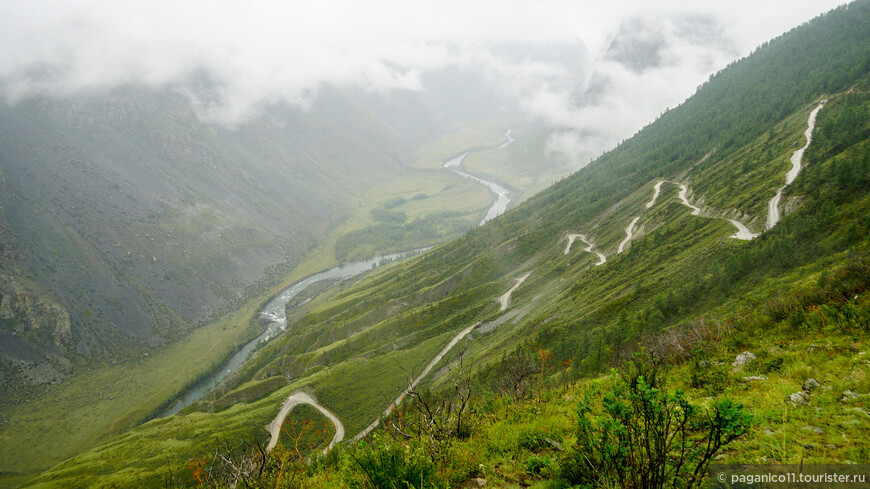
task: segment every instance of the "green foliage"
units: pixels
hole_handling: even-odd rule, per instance
[[[689,383],[690,387],[697,389],[703,389],[711,395],[722,391],[730,379],[729,376],[728,366],[720,362],[714,362],[707,359],[703,359],[703,350],[695,352],[691,360],[690,382]]]
[[[836,100],[832,101],[818,117],[819,128],[814,137],[813,143],[807,151],[807,157],[810,161],[822,162],[843,152],[850,147],[867,139],[870,134],[870,112],[868,112],[868,101],[870,101],[870,94],[863,90],[847,92]],[[868,177],[866,162],[860,161],[852,168],[842,168],[836,174],[843,177],[844,182],[857,186]],[[847,174],[854,172],[854,176]]]
[[[549,434],[539,427],[534,427],[530,429],[521,429],[518,434],[517,443],[517,449],[533,452],[539,452],[551,446],[547,440]]]
[[[392,209],[399,206],[403,205],[406,201],[406,199],[402,197],[398,196],[390,199],[385,202],[380,206],[384,209]],[[419,194],[413,198],[418,199],[420,194]],[[423,198],[426,198],[423,193]]]
[[[805,105],[824,95],[846,89],[870,70],[870,56],[867,49],[870,37],[862,19],[870,15],[870,2],[858,1],[838,9],[765,44],[748,57],[733,63],[715,75],[682,105],[666,113],[657,121],[579,172],[555,184],[549,191],[531,198],[528,205],[515,211],[515,225],[521,220],[542,218],[548,214],[559,214],[559,221],[584,223],[655,178],[675,175],[697,164],[701,168],[714,166],[728,160],[729,156]],[[539,226],[551,233],[564,232],[567,226],[558,226],[551,217]],[[504,227],[509,230],[515,226],[505,223]]]
[[[359,230],[348,233],[339,238],[335,244],[336,259],[340,261],[349,261],[366,258],[379,254],[405,250],[413,247],[442,241],[466,231],[470,225],[459,213],[447,212],[437,212],[406,222],[407,217],[404,212],[380,207],[370,211],[378,223]]]
[[[362,454],[380,482],[402,487],[400,480],[414,478],[412,487],[433,473],[436,487],[461,487],[474,478],[485,478],[492,487],[545,483],[546,478],[554,488],[597,481],[581,463],[585,460],[578,450],[591,444],[582,442],[575,400],[582,397],[593,436],[604,437],[598,426],[610,427],[611,461],[617,456],[643,462],[641,442],[634,444],[636,455],[617,449],[636,423],[642,437],[653,428],[671,416],[670,427],[678,426],[685,413],[694,413],[687,424],[688,449],[706,441],[719,446],[746,424],[746,406],[753,410],[754,427],[720,451],[728,464],[763,458],[770,461],[820,463],[833,460],[867,461],[867,454],[862,445],[870,427],[856,408],[866,409],[865,396],[843,403],[839,398],[846,389],[864,394],[868,371],[860,352],[866,349],[866,333],[860,333],[857,339],[834,322],[815,324],[790,337],[790,316],[800,306],[811,316],[826,307],[854,301],[855,315],[863,316],[870,308],[864,292],[868,279],[868,255],[856,252],[845,264],[803,290],[759,302],[756,307],[733,319],[725,335],[707,337],[686,359],[675,357],[669,365],[640,354],[611,374],[594,379],[586,379],[545,392],[541,399],[515,400],[489,392],[469,401],[465,435],[434,444],[417,424],[425,419],[410,401],[384,422],[374,441],[349,453],[340,448],[323,457],[316,456],[310,465],[292,461],[292,447],[269,458],[261,476],[255,470],[250,480],[253,487],[375,487],[355,458]],[[746,349],[755,352],[759,358],[746,368],[771,375],[765,383],[749,383],[728,375],[722,386],[736,401],[721,396],[708,402],[698,400],[714,393],[688,385],[697,358],[727,367],[735,354]],[[104,466],[95,463],[108,453],[116,454],[146,432],[160,430],[148,436],[161,440],[181,430],[176,419],[146,425],[121,445],[108,446],[106,453],[92,454],[58,474],[59,488],[71,475],[85,476]],[[800,388],[804,380],[811,376],[821,380],[826,388],[814,393],[807,408],[783,408],[783,397]],[[215,422],[225,434],[228,422],[261,427],[265,420],[238,421],[239,410],[233,418],[222,412]],[[213,454],[207,444],[199,444],[191,451],[185,451],[188,460]],[[695,465],[687,461],[676,487],[688,486]],[[244,459],[256,463],[256,452],[248,449],[230,457],[238,467]],[[215,472],[214,487],[225,487],[232,479],[232,471]],[[720,341],[739,333],[744,337],[740,348],[727,348]],[[431,411],[448,412],[433,394],[425,393]],[[198,418],[197,431],[207,431],[207,416],[197,413],[181,419]],[[271,402],[259,403],[270,417],[281,396],[274,396]],[[173,470],[188,487],[195,487],[189,473]],[[808,423],[822,427],[830,436],[804,430]],[[141,453],[160,451],[140,442],[134,449]],[[828,444],[836,447],[813,451],[804,447]],[[156,466],[149,481],[166,472]],[[666,473],[674,473],[675,456],[666,467]],[[672,446],[682,439],[673,429]],[[772,323],[768,313],[780,318]],[[700,450],[686,452],[704,456]],[[657,334],[669,339],[668,331]],[[124,480],[113,474],[112,481]]]
[[[286,385],[286,379],[276,376],[260,381],[254,381],[246,384],[230,392],[211,403],[211,408],[223,409],[240,402],[249,402],[261,398],[277,389]]]
[[[552,469],[555,465],[554,461],[548,455],[540,456],[536,456],[534,455],[525,460],[524,467],[525,471],[530,475],[541,476],[551,476]]]
[[[631,373],[617,381],[611,392],[606,392],[599,398],[603,414],[595,414],[591,396],[579,402],[577,410],[578,419],[575,445],[562,461],[560,477],[573,484],[592,486],[614,486],[640,488],[679,487],[698,487],[702,482],[709,462],[719,449],[747,433],[752,419],[740,405],[728,400],[715,401],[709,410],[690,403],[680,390],[670,393],[659,388],[654,380],[657,370],[653,367]]]
[[[373,209],[370,213],[374,219],[382,223],[392,223],[401,224],[405,222],[407,218],[406,214],[401,211],[391,210],[385,206]]]
[[[351,481],[351,486],[375,489],[413,488],[422,489],[433,489],[446,488],[447,486],[437,473],[434,463],[425,451],[421,448],[384,440],[379,437],[374,437],[370,443],[362,443],[360,447],[349,453],[358,466],[360,476]]]
[[[776,357],[765,360],[763,364],[763,372],[767,374],[781,372],[784,362],[784,358],[780,357]]]
[[[500,361],[491,368],[482,376],[481,381],[494,390],[517,401],[527,397],[532,391],[531,387],[537,368],[534,349],[526,345],[510,352],[503,352]]]

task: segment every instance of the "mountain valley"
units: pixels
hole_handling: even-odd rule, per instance
[[[679,487],[700,485],[709,464],[867,464],[870,460],[870,361],[866,357],[870,322],[870,1],[858,0],[795,28],[712,76],[690,98],[578,171],[544,156],[549,129],[512,115],[456,123],[417,97],[372,101],[376,96],[330,92],[308,113],[275,108],[260,121],[231,131],[201,124],[180,95],[162,94],[161,108],[135,106],[145,96],[135,90],[70,109],[66,102],[41,101],[0,111],[0,191],[0,277],[4,395],[39,392],[38,400],[2,401],[0,484],[27,487],[523,487],[626,486],[656,463],[649,448],[624,449],[617,424],[653,426],[649,413],[627,412],[641,405],[684,416],[683,444],[701,444],[710,425],[722,429],[715,442],[684,458],[668,451],[659,463]],[[366,272],[320,283],[285,304],[286,327],[210,392],[172,416],[154,416],[221,365],[232,352],[262,331],[261,311],[270,297],[319,271],[341,263],[426,246],[421,255],[383,264]],[[496,218],[487,213],[495,198],[479,181],[507,188],[511,206]],[[142,163],[113,167],[123,153]],[[43,131],[46,143],[29,145],[31,135]]]

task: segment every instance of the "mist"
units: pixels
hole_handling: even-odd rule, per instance
[[[680,103],[713,73],[765,41],[844,2],[835,0],[750,2],[745,0],[709,5],[681,0],[661,2],[622,1],[605,3],[550,0],[531,2],[465,2],[333,1],[316,5],[282,2],[187,1],[117,2],[105,0],[37,1],[0,3],[0,96],[9,105],[33,97],[66,97],[131,85],[174,90],[189,97],[202,120],[231,127],[253,120],[270,104],[310,105],[324,86],[351,87],[377,92],[408,91],[424,93],[433,88],[426,83],[451,69],[471,73],[489,87],[506,110],[518,110],[558,129],[547,145],[549,153],[569,159],[576,168],[631,135],[667,109]]]

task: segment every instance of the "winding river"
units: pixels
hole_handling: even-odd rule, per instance
[[[318,273],[293,284],[282,291],[266,304],[260,313],[260,318],[268,323],[265,331],[253,340],[246,344],[211,376],[194,387],[168,409],[161,413],[158,417],[165,417],[175,414],[202,397],[215,387],[231,373],[239,368],[254,351],[286,329],[287,325],[285,310],[287,302],[315,283],[326,280],[339,280],[355,276],[382,264],[417,255],[431,248],[427,247],[420,249],[385,255],[369,259],[346,264]]]
[[[293,284],[282,291],[266,304],[260,313],[260,318],[268,323],[264,332],[256,338],[245,345],[211,376],[198,384],[158,417],[166,417],[174,414],[201,398],[242,365],[254,351],[286,329],[287,321],[285,311],[286,303],[310,286],[323,280],[339,280],[352,277],[375,267],[383,263],[417,255],[431,247],[385,255],[366,260],[346,264],[318,273]],[[500,185],[458,170],[464,158],[473,151],[468,151],[444,163],[443,167],[485,186],[496,195],[496,199],[480,223],[481,225],[505,212],[510,201],[508,197],[509,191]],[[507,140],[497,148],[504,148],[514,141],[509,129],[504,135]]]
[[[505,133],[504,135],[506,139],[506,141],[497,148],[500,149],[504,148],[509,145],[515,140],[511,135],[511,129],[508,129]]]
[[[430,248],[423,248],[408,252],[391,254],[339,266],[311,276],[293,284],[282,291],[266,304],[260,312],[260,319],[266,321],[268,325],[264,332],[241,349],[209,378],[199,384],[188,392],[171,407],[161,414],[160,417],[172,415],[199,399],[215,387],[229,375],[243,364],[253,352],[287,328],[286,307],[287,303],[308,287],[318,282],[328,280],[339,280],[357,275],[385,262],[389,262],[419,254]],[[297,404],[310,404],[325,414],[336,425],[336,433],[327,450],[344,438],[344,428],[337,416],[326,408],[320,405],[305,392],[298,391],[291,394],[285,401],[276,417],[269,426],[270,434],[269,451],[277,442],[281,425],[288,414]],[[509,191],[500,185],[458,170],[464,159],[472,151],[468,151],[445,162],[443,167],[485,186],[496,195],[496,199],[480,223],[481,225],[505,212],[510,201],[508,197]],[[395,407],[453,346],[474,328],[476,324],[466,328],[453,338],[449,344],[428,364],[426,368],[388,408],[386,413]],[[517,280],[516,285],[500,298],[502,309],[506,309],[511,293],[529,276],[527,274]],[[514,141],[509,129],[505,134],[506,141],[497,148],[504,148]],[[358,439],[364,436],[378,424],[378,419],[354,438]]]
[[[336,427],[336,433],[327,451],[344,438],[344,427],[336,415],[319,404],[303,391],[296,391],[287,398],[269,427],[271,436],[267,451],[274,447],[280,435],[280,429],[286,417],[297,404],[310,404],[330,418]],[[480,223],[481,225],[503,213],[511,200],[507,197],[509,191],[500,185],[458,170],[464,158],[473,151],[468,151],[445,162],[443,167],[485,186],[496,195],[496,199]],[[264,308],[260,315],[270,319],[273,325],[279,325],[281,330],[286,329],[286,319],[284,312],[287,302],[306,287],[318,281],[334,277],[323,277],[319,274],[296,284],[287,289]],[[471,332],[478,323],[464,329],[454,337],[436,357],[432,359],[424,370],[383,412],[386,417],[405,397],[432,369],[455,344]],[[499,298],[502,310],[506,309],[512,292],[529,276],[530,272],[517,279],[517,283],[505,294]],[[364,437],[379,424],[379,418],[354,437],[355,441]],[[511,129],[504,134],[506,141],[496,148],[501,149],[511,144],[515,139],[510,135]],[[364,266],[357,273],[364,271],[370,267]]]
[[[487,213],[478,225],[482,225],[505,212],[510,202],[508,195],[511,191],[498,184],[464,172],[458,169],[464,160],[464,158],[474,151],[467,151],[445,162],[443,168],[448,169],[465,178],[476,182],[487,187],[490,191],[496,195],[496,201],[492,204]],[[504,135],[506,139],[504,143],[496,148],[501,149],[511,144],[515,140],[510,134],[512,130],[508,130]]]

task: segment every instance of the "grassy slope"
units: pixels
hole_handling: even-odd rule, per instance
[[[255,299],[232,317],[197,331],[170,350],[152,358],[140,365],[115,365],[99,368],[48,392],[36,402],[9,413],[11,424],[4,433],[2,448],[11,450],[2,457],[10,464],[5,470],[12,473],[30,473],[85,449],[108,436],[122,432],[167,401],[174,393],[221,362],[234,344],[238,344],[247,336],[237,324],[250,325],[263,299]],[[407,185],[406,194],[429,190],[433,193],[425,208],[417,201],[408,201],[409,214],[425,212],[441,205],[455,207],[457,202],[476,202],[481,194],[488,198],[487,192],[481,187],[467,184],[462,179],[459,188],[449,183],[439,190],[432,187],[441,183],[438,175],[422,186],[420,177],[403,179],[398,177],[387,186],[372,189],[359,219],[352,219],[332,235],[337,236],[358,228],[366,222],[367,211],[381,202],[395,196],[384,192],[395,192]],[[290,276],[271,289],[277,290],[308,274],[333,266],[335,262],[330,239],[326,239],[324,244]],[[393,377],[398,372],[390,359],[386,367]],[[353,427],[358,428],[368,422],[361,418]],[[181,363],[187,366],[180,370],[175,367]],[[191,357],[201,361],[189,363]],[[142,393],[149,394],[143,401]]]
[[[257,304],[253,303],[237,314],[198,330],[158,355],[137,362],[98,366],[79,375],[61,385],[46,389],[44,394],[31,402],[14,407],[7,413],[8,425],[0,437],[0,456],[4,461],[4,471],[27,474],[88,448],[99,442],[113,437],[135,425],[195,379],[208,373],[232,351],[233,345],[242,343],[250,335],[247,318],[255,313]]]
[[[732,212],[737,216],[755,232],[763,232],[769,196],[773,196],[778,188],[784,184],[784,175],[792,166],[789,160],[793,151],[804,144],[803,132],[806,128],[807,118],[814,105],[792,115],[773,127],[741,150],[727,157],[720,165],[707,165],[705,160],[687,172],[686,178],[696,194],[704,196],[704,201],[694,203],[700,207],[707,205],[719,211]],[[713,186],[710,182],[726,182],[724,186]],[[755,198],[746,199],[747,195]]]
[[[484,372],[485,366],[496,364],[505,350],[536,335],[543,344],[553,343],[548,337],[563,329],[602,327],[613,322],[618,307],[640,317],[656,296],[687,276],[708,274],[721,254],[756,245],[727,238],[734,231],[726,221],[690,216],[689,209],[676,201],[676,186],[665,185],[655,207],[643,212],[643,227],[657,227],[603,267],[590,267],[595,258],[576,247],[568,257],[562,254],[564,244],[556,236],[528,262],[504,259],[519,252],[522,244],[501,246],[501,260],[477,258],[476,267],[454,286],[449,279],[463,273],[455,266],[440,270],[432,265],[450,263],[451,247],[441,247],[428,256],[407,264],[399,264],[362,279],[356,286],[333,292],[330,300],[311,304],[291,342],[274,342],[261,356],[274,359],[253,376],[258,378],[285,372],[294,361],[310,366],[327,357],[322,366],[310,370],[294,383],[260,400],[235,407],[233,417],[252,419],[244,436],[255,438],[259,432],[255,413],[276,411],[282,398],[298,387],[309,386],[321,401],[339,414],[351,435],[358,430],[400,390],[410,371],[418,371],[458,329],[476,318],[485,321],[499,316],[492,298],[508,288],[517,270],[534,269],[534,273],[513,297],[517,308],[531,304],[533,310],[517,325],[509,321],[489,333],[476,335],[466,344],[468,360]],[[744,283],[731,297],[750,297],[758,303],[778,289],[794,288],[832,265],[829,259],[810,269],[756,283]],[[615,243],[627,219],[651,197],[651,189],[645,186],[598,222],[598,230],[609,229]],[[740,309],[739,301],[707,297],[670,319],[669,324],[703,313],[715,317]],[[151,470],[160,470],[196,455],[197,445],[189,445],[161,458],[135,462]],[[222,436],[224,412],[211,420],[195,412],[197,436]],[[164,438],[165,433],[148,424],[128,435],[144,448]],[[103,472],[114,464],[102,457],[71,460],[69,466],[97,464]],[[759,347],[754,341],[720,349],[717,360],[733,354],[733,348]],[[433,302],[430,294],[453,285],[453,295]],[[390,311],[386,320],[361,320],[378,309]],[[591,362],[580,357],[571,375],[579,375]],[[779,389],[764,401],[769,403],[788,384],[778,380],[770,382]],[[419,304],[414,309],[397,305],[414,300]],[[379,308],[360,307],[360,303],[377,303]],[[793,351],[790,362],[800,356]],[[510,272],[500,280],[500,271]]]
[[[748,463],[773,464],[865,463],[870,457],[866,443],[870,430],[867,418],[868,396],[841,401],[844,391],[866,392],[868,387],[867,334],[859,327],[817,323],[797,327],[788,316],[776,320],[764,315],[772,310],[762,306],[732,317],[733,322],[719,325],[722,329],[708,330],[699,344],[684,337],[658,337],[659,345],[672,350],[662,389],[685,391],[688,401],[707,409],[714,398],[729,397],[744,405],[754,420],[750,431],[720,453],[715,462],[722,464]],[[575,442],[576,402],[591,393],[611,390],[616,375],[608,374],[563,383],[558,370],[546,376],[543,396],[532,395],[515,403],[509,397],[483,396],[473,399],[464,422],[471,427],[470,436],[447,443],[446,455],[433,463],[440,480],[453,487],[475,478],[486,479],[488,487],[553,487],[552,480],[558,476],[559,464]],[[367,477],[345,452],[308,470],[297,471],[300,484],[315,487],[353,488]],[[810,394],[808,406],[795,405],[783,400],[801,389],[807,378],[817,379],[822,385]],[[406,439],[393,432],[390,438],[384,434],[370,446],[403,444],[428,450],[425,439]],[[753,351],[758,358],[737,370],[730,365],[737,353]],[[865,294],[853,303],[870,319],[870,305]],[[807,270],[801,270],[785,279],[790,283],[804,281]],[[696,348],[694,356],[673,353],[688,346]],[[787,302],[789,295],[769,289],[771,295]],[[414,423],[413,415],[405,414],[407,427]],[[359,459],[365,448],[353,454]],[[764,380],[746,380],[754,375]],[[709,363],[699,367],[698,359]],[[815,289],[814,283],[803,291]]]

